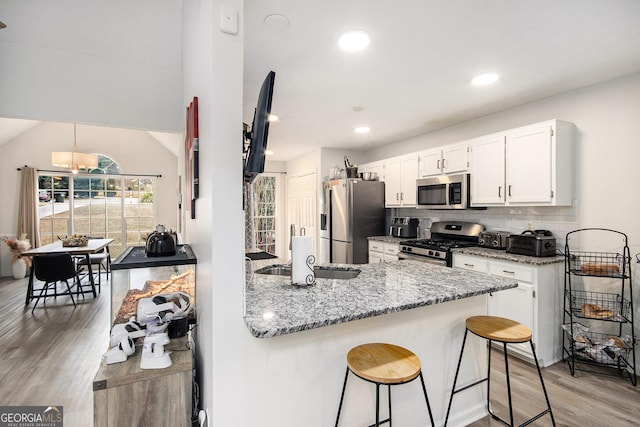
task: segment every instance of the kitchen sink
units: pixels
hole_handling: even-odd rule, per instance
[[[342,279],[346,280],[356,278],[361,271],[360,269],[340,267],[314,266],[314,270],[316,278],[325,279]],[[255,271],[255,274],[275,275],[284,276],[291,276],[291,265],[272,265],[270,266],[264,267]]]

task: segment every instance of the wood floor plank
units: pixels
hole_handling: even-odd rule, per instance
[[[541,371],[543,375],[557,427],[594,426],[622,427],[640,425],[640,388],[634,387],[626,376],[622,377],[577,371],[575,376],[571,376],[566,362],[559,362]],[[518,425],[546,408],[544,398],[535,367],[514,357],[509,357],[509,365],[514,411],[514,422]],[[503,353],[494,348],[492,356],[493,365],[492,370],[492,408],[502,419],[509,420],[504,370]],[[470,427],[495,427],[504,425],[488,416],[470,425]],[[550,415],[545,415],[530,425],[537,426],[552,426]]]
[[[16,280],[0,278],[0,379],[0,402],[4,405],[58,405],[64,407],[64,426],[69,427],[84,427],[93,425],[93,400],[92,381],[109,340],[110,308],[108,281],[104,276],[102,293],[95,298],[88,296],[79,298],[75,309],[68,296],[47,299],[46,304],[39,303],[32,315],[31,311],[33,303],[28,306],[23,305],[28,279]]]

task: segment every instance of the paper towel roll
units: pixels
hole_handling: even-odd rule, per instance
[[[292,284],[300,286],[315,285],[315,273],[313,267],[315,260],[313,253],[313,239],[309,236],[292,236]]]

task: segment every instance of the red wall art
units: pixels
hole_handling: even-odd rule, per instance
[[[186,202],[187,210],[190,211],[191,219],[196,219],[196,200],[199,194],[199,163],[198,159],[199,147],[198,124],[198,98],[194,97],[192,101],[186,110],[185,152],[185,162]]]

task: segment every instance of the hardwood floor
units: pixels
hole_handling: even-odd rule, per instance
[[[16,280],[0,277],[0,405],[63,405],[65,427],[84,427],[93,425],[93,400],[92,381],[108,343],[110,318],[108,281],[103,278],[102,292],[97,299],[88,297],[74,309],[68,297],[47,300],[46,306],[40,304],[31,315],[32,305],[23,305],[28,279]],[[542,370],[557,426],[640,426],[640,387],[633,387],[628,379],[576,371],[576,376],[572,377],[565,363],[559,363]],[[516,424],[545,408],[544,400],[534,366],[510,357],[510,366]],[[493,408],[503,418],[508,418],[502,361],[502,353],[494,353],[495,368],[492,382]],[[492,427],[503,425],[487,416],[470,427]],[[546,415],[532,424],[536,426],[551,426],[550,416]]]
[[[91,296],[79,300],[75,310],[68,296],[47,299],[46,305],[39,303],[32,315],[31,311],[33,303],[26,307],[24,303],[28,279],[15,280],[8,278],[0,278],[0,404],[7,406],[14,405],[63,406],[64,422],[65,427],[84,427],[93,425],[93,399],[92,382],[98,368],[102,354],[108,346],[110,317],[108,280],[102,277],[102,293],[95,299]]]
[[[634,388],[627,376],[622,377],[585,372],[576,370],[575,377],[571,376],[567,364],[560,362],[542,370],[544,380],[557,426],[601,426],[616,427],[640,425],[640,386]],[[535,367],[514,357],[509,357],[509,366],[514,412],[514,421],[517,426],[545,409],[546,405]],[[492,410],[505,421],[509,419],[507,400],[503,353],[494,349],[492,356],[492,396]],[[488,416],[468,427],[493,427],[504,425]],[[530,425],[539,426],[552,426],[550,415],[545,415]],[[616,373],[615,369],[603,372]]]

